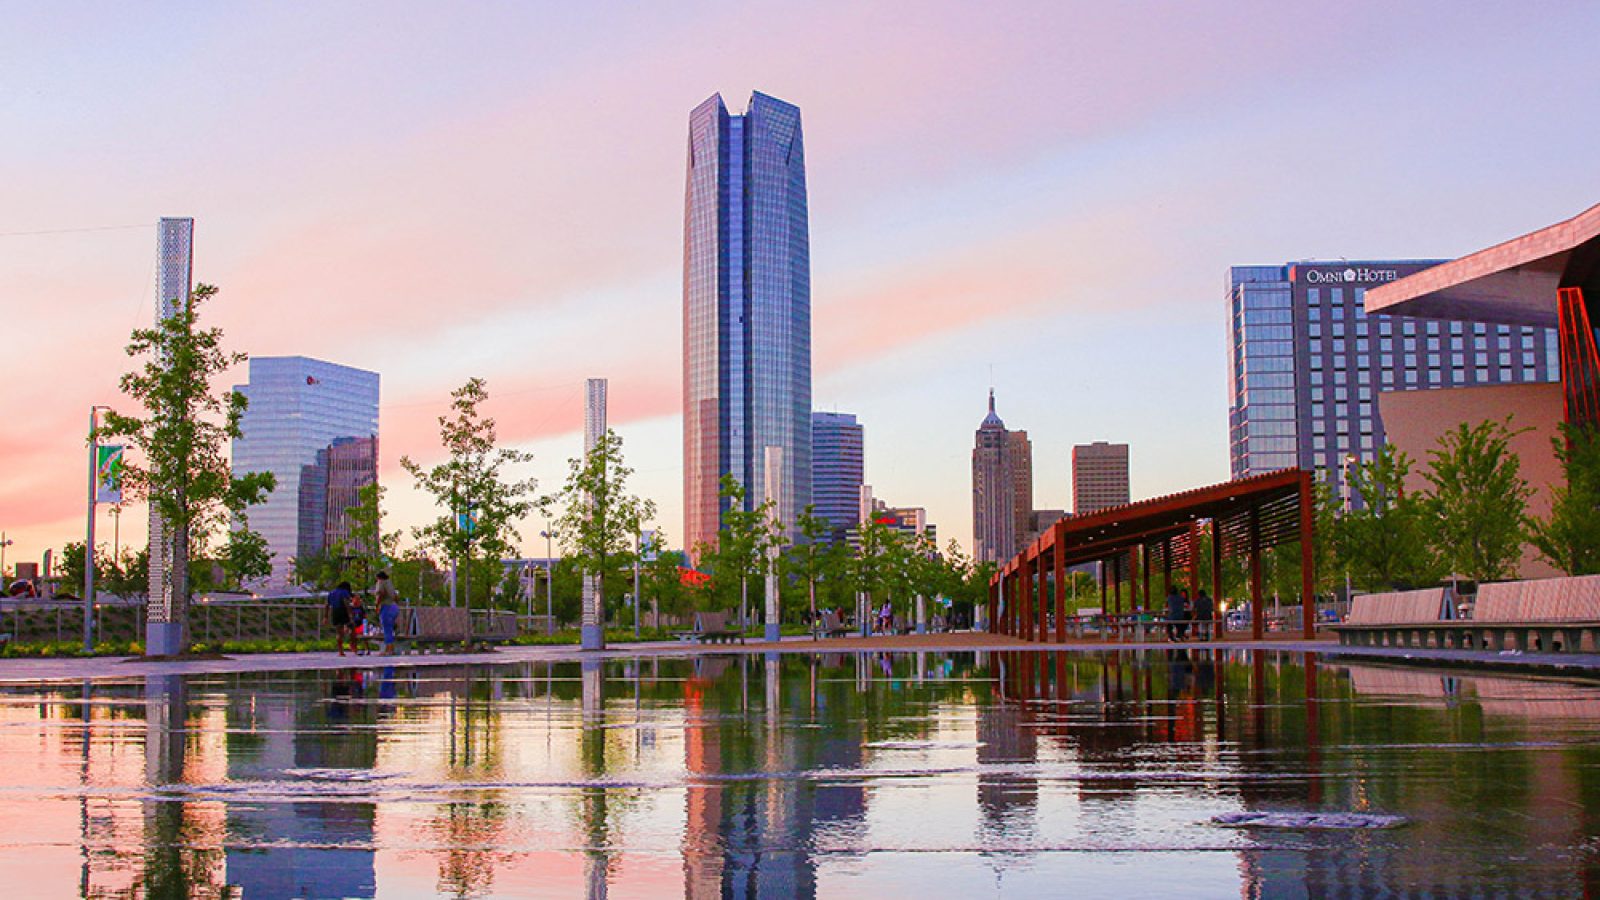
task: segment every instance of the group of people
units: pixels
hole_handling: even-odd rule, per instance
[[[365,655],[367,651],[362,636],[368,621],[367,607],[361,595],[355,593],[349,581],[341,581],[326,597],[327,618],[334,630],[336,647],[339,656],[346,656],[346,647],[358,655]],[[386,572],[378,572],[371,592],[373,602],[377,608],[377,623],[381,629],[383,641],[383,655],[393,655],[396,641],[396,633],[399,616],[399,596]]]
[[[1213,625],[1216,610],[1214,600],[1201,588],[1191,599],[1187,588],[1170,587],[1166,600],[1166,632],[1168,641],[1183,641],[1189,639],[1191,626],[1193,630],[1193,638],[1197,640],[1210,640],[1213,635]]]

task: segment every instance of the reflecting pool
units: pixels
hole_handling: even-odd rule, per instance
[[[1418,669],[1320,663],[1292,654],[1196,651],[1018,653],[752,654],[150,678],[0,687],[0,869],[13,896],[571,896],[1086,897],[1493,895],[1581,896],[1600,882],[1600,687],[1578,682],[1456,675]]]

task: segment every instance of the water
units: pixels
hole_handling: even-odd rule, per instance
[[[1319,664],[1288,654],[1155,651],[1111,653],[745,655],[329,672],[256,673],[0,687],[0,873],[27,896],[544,896],[1111,897],[1583,894],[1600,883],[1600,687],[1584,683],[1448,675],[1417,669]]]

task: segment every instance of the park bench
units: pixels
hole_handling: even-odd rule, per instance
[[[680,641],[713,643],[725,641],[729,642],[741,636],[741,632],[728,623],[729,614],[725,612],[696,612],[694,616],[692,630],[679,632],[677,636]]]
[[[1472,608],[1472,618],[1455,623],[1457,630],[1453,646],[1466,646],[1475,649],[1551,652],[1578,652],[1586,648],[1593,652],[1600,652],[1600,575],[1483,584],[1479,586]]]
[[[836,610],[824,610],[814,625],[813,631],[815,638],[847,636],[851,630],[841,622]]]
[[[488,610],[481,614],[476,620],[473,637],[474,641],[488,644],[509,642],[515,639],[519,633],[516,613],[498,610]]]
[[[1331,626],[1343,646],[1389,646],[1408,647],[1453,646],[1456,639],[1453,593],[1449,588],[1437,587],[1410,591],[1365,594],[1353,597],[1350,613],[1342,624]]]
[[[470,638],[470,615],[468,609],[457,607],[413,607],[408,610],[403,609],[398,631],[401,638],[410,646],[462,644]]]

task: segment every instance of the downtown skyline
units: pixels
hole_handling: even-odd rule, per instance
[[[1577,212],[1600,187],[1578,149],[1594,134],[1598,103],[1557,91],[1584,63],[1593,10],[1552,6],[1536,23],[1511,11],[1458,16],[1424,4],[1400,10],[1353,6],[1319,23],[1308,55],[1302,18],[1261,5],[1195,14],[1173,7],[1157,29],[1134,13],[1088,8],[988,14],[945,8],[912,25],[888,13],[822,6],[758,52],[733,40],[750,19],[705,8],[674,24],[635,17],[604,47],[594,38],[616,22],[573,15],[553,24],[543,62],[507,37],[523,19],[510,11],[451,22],[422,7],[382,38],[343,10],[297,18],[278,11],[215,10],[179,24],[126,12],[17,16],[0,71],[25,89],[0,115],[24,140],[1,151],[10,172],[0,236],[10,354],[0,512],[14,562],[82,536],[82,417],[90,403],[128,406],[115,389],[129,329],[149,321],[154,292],[149,252],[157,216],[196,217],[194,279],[222,287],[207,316],[226,329],[228,347],[260,356],[302,355],[341,360],[384,376],[382,480],[391,487],[391,528],[434,516],[395,464],[403,452],[428,461],[451,388],[482,374],[507,441],[534,450],[542,490],[553,490],[579,445],[584,377],[611,379],[611,418],[674,546],[682,541],[679,345],[683,111],[709,93],[771,92],[805,109],[811,212],[816,409],[848,408],[873,430],[864,475],[883,495],[913,500],[970,550],[970,413],[992,381],[1034,441],[1036,507],[1067,506],[1070,446],[1102,433],[1139,445],[1136,499],[1227,477],[1226,321],[1215,300],[1219,275],[1236,262],[1325,256],[1450,257]],[[316,32],[347,33],[369,52],[365,69],[346,69],[302,40]],[[127,49],[65,71],[41,61],[91,39]],[[688,52],[671,35],[706,26],[727,54]],[[1218,59],[1218,42],[1248,31],[1253,52]],[[1068,31],[1081,45],[1070,63],[1052,50]],[[1475,129],[1488,109],[1503,123],[1493,137]],[[525,551],[540,549],[535,520],[523,527]],[[305,74],[254,86],[278,66]],[[125,516],[123,544],[142,539]],[[473,57],[450,54],[489,37]],[[153,114],[176,109],[185,128]]]

